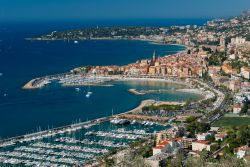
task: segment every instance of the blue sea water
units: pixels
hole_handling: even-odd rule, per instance
[[[73,68],[80,66],[93,65],[109,65],[116,64],[121,65],[133,62],[137,60],[151,57],[154,50],[161,56],[168,54],[172,54],[185,48],[181,46],[171,45],[156,45],[140,41],[80,41],[79,45],[72,42],[58,41],[28,41],[23,38],[36,36],[56,30],[60,30],[80,27],[97,25],[96,22],[85,24],[77,22],[71,23],[0,23],[0,73],[4,73],[0,78],[0,137],[5,138],[25,134],[35,131],[39,126],[43,129],[69,124],[76,120],[86,120],[110,115],[113,108],[114,114],[124,112],[135,107],[144,99],[157,99],[164,100],[181,101],[190,97],[199,98],[191,94],[170,92],[166,94],[152,94],[144,96],[138,96],[130,94],[127,90],[131,88],[144,89],[149,89],[164,88],[169,89],[180,86],[153,82],[116,82],[114,87],[91,87],[93,94],[90,99],[86,99],[83,92],[88,88],[83,87],[80,92],[76,92],[73,87],[69,88],[62,87],[56,84],[39,90],[25,91],[21,89],[22,85],[33,78],[45,75],[66,72]],[[128,23],[122,23],[112,22],[107,24],[111,26],[118,25],[128,25]],[[205,22],[197,19],[197,25]]]

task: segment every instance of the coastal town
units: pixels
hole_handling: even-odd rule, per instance
[[[55,166],[115,166],[119,167],[130,166],[136,166],[141,167],[146,166],[157,167],[161,166],[182,167],[201,166],[208,167],[217,166],[221,167],[250,166],[250,10],[236,17],[228,19],[218,19],[209,21],[203,26],[189,25],[185,26],[157,27],[120,27],[116,28],[98,27],[89,29],[60,32],[55,31],[48,35],[30,39],[33,40],[73,40],[76,44],[80,40],[142,40],[165,44],[178,44],[186,46],[184,50],[172,55],[160,56],[154,51],[151,58],[140,60],[130,64],[121,66],[114,65],[106,66],[94,66],[78,67],[67,73],[41,77],[33,79],[23,86],[23,89],[38,89],[50,84],[55,81],[64,86],[78,87],[83,86],[112,86],[112,83],[117,81],[138,80],[164,82],[169,82],[175,84],[184,84],[186,88],[171,91],[189,92],[203,96],[199,101],[188,100],[184,102],[168,102],[152,100],[146,100],[141,102],[140,106],[128,112],[83,123],[77,123],[67,127],[53,129],[11,139],[0,141],[0,164],[19,164],[34,165]],[[141,90],[131,89],[127,91],[137,96],[142,96],[149,93],[167,90]],[[100,128],[101,124],[108,124],[115,128],[107,130]],[[75,136],[80,136],[78,140]]]

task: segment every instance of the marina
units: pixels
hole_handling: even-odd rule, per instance
[[[24,88],[22,89],[36,89],[41,88],[52,83],[53,82],[57,82],[63,86],[112,86],[114,85],[110,84],[107,83],[111,82],[115,80],[111,78],[100,77],[96,77],[95,75],[77,74],[74,74],[70,72],[68,73],[66,73],[48,76],[43,77],[34,79],[30,81],[22,87]]]
[[[108,117],[86,122],[74,124],[64,127],[39,132],[10,139],[2,140],[0,146],[0,166],[14,166],[18,165],[25,166],[73,166],[71,165],[79,166],[83,166],[89,163],[97,160],[103,156],[108,155],[112,149],[123,149],[127,147],[132,143],[139,140],[146,139],[156,132],[170,127],[151,122],[142,122],[134,120],[127,120]]]
[[[88,76],[90,75],[84,76],[86,75],[82,75],[78,74],[80,75],[68,75],[59,79],[59,83],[60,83],[64,86],[75,86],[79,85],[78,86],[99,85],[106,85],[105,83],[112,81],[112,79],[103,78],[99,78],[94,76]]]

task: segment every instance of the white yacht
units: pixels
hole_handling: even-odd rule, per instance
[[[131,123],[132,125],[137,123],[136,119],[135,121],[134,119]]]
[[[76,44],[80,43],[78,41],[74,41],[75,45]]]
[[[92,93],[93,92],[87,92],[86,97],[89,98]]]

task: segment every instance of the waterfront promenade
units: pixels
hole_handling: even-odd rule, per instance
[[[53,81],[70,80],[74,81],[77,79],[78,82],[73,82],[65,84],[64,82],[61,82],[63,86],[97,86],[101,85],[106,86],[112,86],[112,84],[104,84],[105,82],[114,81],[147,81],[164,82],[189,86],[189,84],[185,82],[179,80],[178,78],[161,76],[149,76],[151,75],[145,76],[139,76],[119,75],[81,75],[81,77],[89,81],[86,84],[85,80],[82,80],[78,79],[80,75],[76,75],[72,73],[62,73],[64,74],[59,74],[48,76],[33,79],[26,83],[22,88],[25,89],[36,89],[41,88],[48,84],[49,84]],[[135,91],[131,89],[131,92],[135,93]],[[98,80],[98,83],[95,81]],[[67,79],[64,78],[68,77],[67,78]]]

